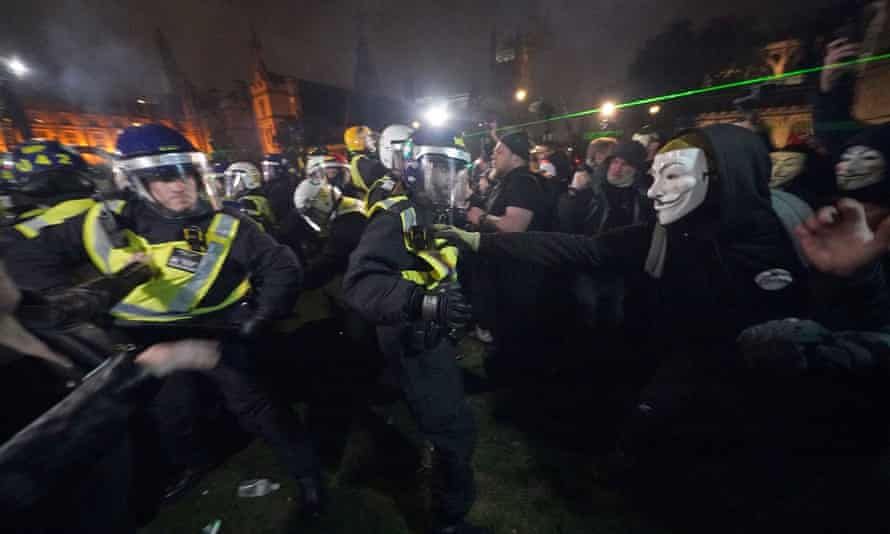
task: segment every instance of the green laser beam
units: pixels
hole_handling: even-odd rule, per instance
[[[796,70],[779,75],[770,75],[703,88],[687,90],[654,97],[645,98],[615,105],[615,109],[622,109],[674,100],[681,98],[729,89],[775,81],[797,76],[855,65],[875,62],[890,59],[890,53],[885,53],[833,64]],[[496,128],[496,132],[528,127],[555,121],[573,119],[600,113],[602,107],[597,107],[524,123]],[[463,137],[469,137],[488,134],[489,131],[470,132]]]

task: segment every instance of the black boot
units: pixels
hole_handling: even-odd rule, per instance
[[[323,514],[327,504],[327,497],[323,482],[320,476],[309,476],[298,479],[298,484],[301,491],[301,510],[300,515],[305,519],[317,519]]]

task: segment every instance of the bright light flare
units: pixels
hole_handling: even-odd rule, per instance
[[[521,88],[517,89],[514,95],[516,101],[520,102],[524,102],[526,99],[528,95],[527,91],[524,89]]]
[[[651,115],[655,115],[661,112],[661,106],[657,105],[654,105],[649,108],[649,114]]]
[[[614,116],[616,112],[616,103],[609,101],[603,103],[600,109],[600,113],[602,117],[606,118],[610,118]]]
[[[20,78],[28,75],[30,71],[28,67],[24,62],[17,58],[13,57],[5,61],[7,67],[11,73],[15,76]]]
[[[434,106],[425,113],[425,120],[431,127],[440,127],[447,123],[450,118],[450,114],[446,105],[442,104],[443,105]]]

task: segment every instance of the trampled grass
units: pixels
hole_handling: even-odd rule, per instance
[[[609,458],[626,401],[634,396],[616,392],[611,378],[540,379],[520,389],[491,391],[478,386],[484,382],[483,347],[471,339],[461,343],[469,400],[479,423],[479,439],[474,459],[479,496],[469,518],[472,522],[491,527],[496,534],[609,534],[810,532],[888,532],[890,521],[880,512],[890,489],[890,462],[876,463],[867,458],[801,458],[800,467],[789,467],[791,477],[764,475],[755,458],[754,469],[730,472],[722,462],[706,464],[697,474],[656,486],[643,479],[649,497],[643,498],[615,483]],[[426,502],[418,488],[419,438],[405,406],[399,402],[359,416],[340,435],[322,437],[326,479],[330,486],[330,509],[322,519],[309,525],[297,519],[297,490],[267,446],[258,439],[212,472],[180,501],[163,509],[141,534],[201,533],[204,526],[221,519],[220,534],[425,534]],[[280,490],[263,498],[245,499],[235,496],[238,481],[265,476],[283,484]]]

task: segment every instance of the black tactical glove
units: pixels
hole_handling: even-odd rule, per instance
[[[138,286],[150,280],[155,271],[148,265],[141,263],[133,263],[114,275],[101,277],[63,291],[45,296],[35,293],[27,293],[16,315],[27,328],[48,330],[80,323],[91,322],[107,312],[117,303]]]
[[[471,307],[465,298],[458,282],[442,284],[434,290],[418,289],[413,298],[411,306],[414,320],[412,345],[418,348],[428,349],[433,347],[446,337],[456,342],[463,336],[465,329],[471,318]]]
[[[239,330],[239,336],[244,339],[250,339],[258,337],[270,327],[272,321],[266,313],[261,311],[257,311],[242,324]]]

